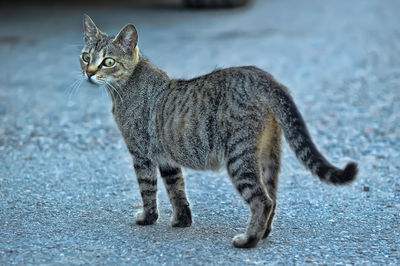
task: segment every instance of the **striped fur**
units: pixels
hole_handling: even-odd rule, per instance
[[[335,184],[344,184],[353,180],[357,172],[356,163],[350,163],[342,170],[330,164],[317,149],[312,141],[302,118],[286,87],[279,83],[269,74],[255,67],[239,67],[223,69],[189,80],[178,80],[170,79],[167,74],[153,66],[137,49],[137,32],[133,25],[128,25],[115,37],[110,37],[100,32],[89,18],[85,16],[85,37],[86,41],[82,52],[88,52],[95,63],[102,62],[96,58],[112,57],[117,62],[113,68],[106,68],[99,65],[94,65],[100,78],[108,89],[113,101],[112,112],[134,162],[134,166],[143,202],[143,211],[137,215],[137,224],[146,225],[155,223],[158,217],[157,202],[157,167],[158,167],[174,211],[172,226],[182,227],[191,226],[192,218],[185,190],[181,166],[199,170],[216,169],[225,166],[236,189],[250,207],[251,218],[245,233],[237,236],[233,239],[233,246],[244,248],[254,247],[263,237],[267,237],[271,230],[277,202],[277,187],[281,158],[281,141],[282,131],[298,159],[315,175],[325,182]],[[86,72],[93,63],[81,60],[82,70]]]

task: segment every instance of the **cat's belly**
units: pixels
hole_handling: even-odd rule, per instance
[[[215,153],[211,153],[199,158],[197,154],[191,154],[184,152],[186,151],[181,151],[181,153],[168,153],[166,157],[170,164],[181,166],[197,170],[215,170],[215,171],[220,169],[224,160],[223,156],[219,156]]]
[[[175,163],[182,166],[198,170],[204,170],[208,169],[212,170],[216,170],[220,168],[223,161],[223,153],[218,144],[217,138],[219,138],[209,124],[189,119],[184,117],[180,118],[176,118],[167,122],[162,135],[162,142],[166,157]]]

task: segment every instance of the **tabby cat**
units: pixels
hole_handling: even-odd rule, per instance
[[[325,182],[333,184],[344,184],[354,180],[357,173],[357,165],[351,161],[344,169],[337,168],[328,162],[312,142],[304,121],[286,87],[278,82],[267,72],[252,66],[236,67],[218,70],[206,75],[189,80],[180,80],[170,79],[167,74],[154,66],[139,52],[137,30],[132,24],[126,25],[115,38],[100,31],[88,16],[84,14],[84,46],[80,57],[80,61],[84,77],[91,82],[105,85],[112,98],[113,105],[112,112],[132,157],[143,203],[143,210],[137,214],[136,223],[140,225],[150,225],[155,223],[158,218],[157,199],[157,169],[158,167],[174,211],[172,227],[189,227],[192,222],[191,212],[186,195],[181,166],[198,170],[215,169],[225,166],[236,189],[250,207],[251,217],[246,232],[233,237],[233,246],[240,248],[248,248],[256,246],[259,241],[270,234],[277,201],[276,191],[281,157],[281,137],[283,132],[287,141],[299,160],[315,175]]]

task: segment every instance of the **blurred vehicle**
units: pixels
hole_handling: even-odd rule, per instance
[[[249,1],[250,0],[183,0],[183,2],[186,7],[195,8],[218,8],[233,7],[237,7],[246,5]]]
[[[119,3],[122,4],[132,4],[136,6],[146,7],[163,6],[183,6],[189,8],[226,8],[239,7],[248,4],[252,0],[119,0],[115,1],[105,0],[87,0],[83,2],[80,0],[39,0],[35,1],[21,0],[7,0],[5,1],[0,1],[0,6],[20,6],[25,4],[30,5],[36,5],[40,4],[53,5],[62,4],[60,5],[69,4],[85,4],[89,5],[94,3],[99,4],[103,4],[114,5]]]

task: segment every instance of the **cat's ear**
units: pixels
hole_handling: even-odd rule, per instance
[[[128,24],[123,28],[115,38],[112,42],[117,46],[124,52],[131,55],[136,46],[138,41],[138,36],[137,31],[134,25],[130,24]]]
[[[83,21],[84,31],[84,38],[85,42],[87,42],[96,38],[100,35],[101,32],[100,31],[89,16],[85,14],[84,15]]]

